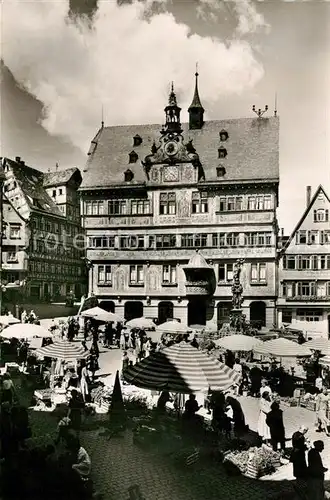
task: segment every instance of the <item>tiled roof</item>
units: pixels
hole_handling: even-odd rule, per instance
[[[78,172],[80,173],[78,168],[74,167],[73,168],[45,173],[44,174],[43,186],[45,187],[49,187],[58,185],[62,185],[68,183],[72,177],[72,176]]]
[[[203,167],[206,181],[226,182],[230,181],[279,180],[279,117],[263,118],[250,118],[232,119],[206,122],[201,130],[190,130],[187,123],[182,125],[185,142],[192,140]],[[160,137],[161,124],[147,125],[114,126],[101,128],[92,142],[82,181],[81,188],[102,187],[124,184],[124,173],[128,167],[134,172],[134,180],[129,184],[133,185],[147,181],[141,162],[149,154],[154,140],[157,145]],[[139,156],[138,162],[129,164],[129,154],[133,149]],[[227,156],[223,159],[218,159],[218,149],[221,145],[227,149]],[[227,130],[229,137],[227,141],[221,142],[219,136],[220,130]],[[137,134],[143,139],[142,144],[138,146],[133,146],[133,137]],[[216,170],[218,166],[225,166],[225,176],[218,178]]]
[[[15,178],[23,192],[26,200],[30,208],[47,212],[54,215],[63,217],[63,214],[48,194],[43,186],[43,173],[20,162],[17,162],[10,159],[6,158],[4,162],[8,163],[13,173]]]
[[[3,181],[5,178],[5,176],[3,168],[0,162],[0,181]]]

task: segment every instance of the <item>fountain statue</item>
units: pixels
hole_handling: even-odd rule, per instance
[[[244,333],[246,325],[245,315],[242,314],[242,304],[244,299],[242,293],[243,295],[243,288],[241,283],[240,278],[242,267],[245,261],[244,259],[237,259],[234,265],[234,269],[233,282],[231,290],[232,292],[232,305],[233,307],[230,314],[230,324],[231,328],[238,332]]]

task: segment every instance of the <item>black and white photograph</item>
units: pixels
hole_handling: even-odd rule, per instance
[[[1,0],[0,157],[0,500],[330,500],[330,190],[330,0]]]

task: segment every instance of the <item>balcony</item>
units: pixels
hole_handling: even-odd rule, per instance
[[[330,302],[330,295],[324,295],[320,296],[314,295],[296,295],[292,297],[284,297],[285,300],[289,302],[296,302],[300,301],[305,302]]]
[[[190,259],[188,264],[183,267],[186,279],[186,295],[191,297],[192,296],[206,296],[213,295],[216,287],[216,282],[214,270],[206,261],[202,255],[197,251]]]

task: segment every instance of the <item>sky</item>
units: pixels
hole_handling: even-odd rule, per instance
[[[278,213],[279,223],[286,233],[291,232],[305,208],[306,186],[311,185],[314,192],[320,183],[330,194],[330,2],[325,0],[294,1],[270,0],[119,0],[33,0],[3,0],[1,4],[1,131],[1,155],[9,157],[21,156],[30,166],[44,170],[74,166],[83,169],[89,144],[100,125],[102,114],[106,125],[134,123],[162,123],[170,84],[173,79],[185,121],[193,92],[195,65],[198,61],[201,100],[206,110],[206,119],[222,119],[254,116],[251,108],[269,106],[268,116],[273,114],[276,94],[278,114],[280,118],[280,207]]]

